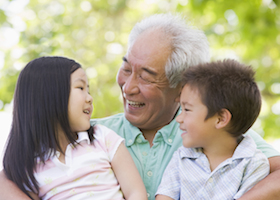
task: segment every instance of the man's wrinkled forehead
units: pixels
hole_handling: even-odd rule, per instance
[[[161,35],[163,34],[160,32],[155,32],[147,31],[138,36],[138,37],[132,46],[127,53],[126,58],[130,60],[130,62],[135,61],[143,62],[148,63],[154,63],[156,62],[161,65],[165,65],[171,53],[171,47],[170,42],[165,38],[166,39],[162,39]]]

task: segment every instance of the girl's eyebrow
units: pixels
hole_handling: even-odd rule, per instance
[[[86,81],[85,80],[81,78],[78,78],[74,80],[74,82],[81,81],[86,84]]]
[[[76,82],[80,81],[83,82],[89,89],[89,86],[84,79],[80,78],[77,79],[73,81]]]

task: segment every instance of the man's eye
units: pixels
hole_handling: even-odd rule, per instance
[[[139,78],[144,81],[144,82],[153,84],[153,83],[157,84],[158,83],[155,78],[151,77],[152,76],[148,76],[145,74],[141,74],[143,75],[139,75]]]
[[[138,76],[144,81],[149,83],[152,82],[147,79],[142,77],[143,76]]]
[[[126,73],[131,73],[131,70],[129,69],[124,69],[122,70]]]

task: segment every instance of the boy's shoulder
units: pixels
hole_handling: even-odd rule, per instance
[[[233,159],[248,158],[252,158],[259,155],[261,157],[265,157],[265,155],[258,149],[256,144],[252,137],[249,135],[244,135],[244,137],[241,142],[240,142],[236,148],[234,153],[232,157]]]

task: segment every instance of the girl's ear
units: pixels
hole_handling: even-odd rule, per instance
[[[222,109],[218,115],[216,123],[216,128],[219,129],[226,127],[229,123],[231,119],[232,116],[230,112],[228,112],[230,111],[226,109]]]

